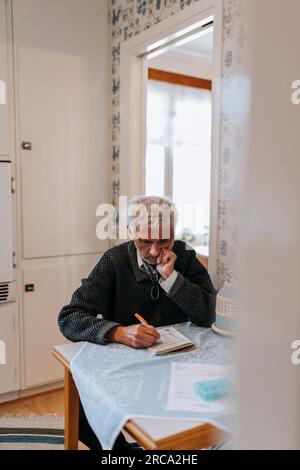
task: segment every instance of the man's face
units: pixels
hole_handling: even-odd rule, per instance
[[[162,231],[160,228],[158,238],[154,239],[151,238],[151,230],[149,226],[148,233],[148,238],[141,238],[137,237],[134,241],[136,247],[139,251],[141,258],[148,263],[152,265],[158,264],[157,260],[163,250],[171,250],[173,246],[174,242],[174,232],[175,231],[171,230],[171,238],[167,239],[162,238]]]

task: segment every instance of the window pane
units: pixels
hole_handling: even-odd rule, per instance
[[[179,219],[177,227],[178,236],[187,230],[191,240],[195,239],[195,243],[200,245],[208,244],[209,221],[210,215],[210,177],[211,155],[211,93],[207,90],[186,88],[177,97],[175,104],[174,130],[173,141],[173,198],[179,207]]]
[[[211,133],[211,92],[207,90],[187,88],[187,86],[181,94],[177,96],[175,103],[174,136],[175,141],[179,142],[198,143],[204,146],[210,145]]]
[[[146,159],[146,195],[154,196],[152,195],[163,196],[164,194],[164,179],[165,175],[164,160],[164,148],[162,145],[150,144],[147,146]]]
[[[150,81],[148,81],[147,94],[147,142],[156,142],[165,143],[168,134],[169,124],[169,89],[168,84],[164,84],[163,82]]]
[[[196,144],[178,144],[174,146],[173,157],[173,200],[178,205],[179,213],[179,218],[177,228],[178,235],[184,229],[189,229],[197,238],[200,243],[208,242],[208,240],[204,240],[204,236],[207,231],[209,226],[210,198],[210,154],[206,148]]]
[[[179,220],[177,226],[177,237],[185,239],[198,245],[207,245],[209,240],[210,192],[211,148],[211,91],[207,90],[162,82],[158,82],[150,80],[148,84],[147,111],[147,138],[146,175],[146,195],[163,195],[172,188],[171,196],[178,207]]]

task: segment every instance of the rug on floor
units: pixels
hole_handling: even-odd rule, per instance
[[[47,415],[43,416],[33,415],[11,415],[7,414],[0,417],[0,450],[64,450],[64,419],[55,415]]]

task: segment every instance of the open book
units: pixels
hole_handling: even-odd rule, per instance
[[[155,355],[161,355],[189,347],[194,346],[194,343],[187,338],[173,327],[161,327],[157,329],[160,335],[160,338],[155,345],[149,348],[150,352]]]

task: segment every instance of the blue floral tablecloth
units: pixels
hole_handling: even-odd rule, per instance
[[[146,350],[138,350],[119,344],[97,345],[89,343],[84,344],[71,363],[72,373],[88,420],[104,449],[111,449],[117,436],[128,419],[143,417],[176,418],[188,419],[209,422],[227,431],[231,429],[233,417],[232,410],[222,414],[170,411],[166,407],[169,384],[170,366],[172,361],[189,363],[224,365],[233,365],[233,347],[232,340],[215,335],[210,329],[203,329],[189,323],[182,323],[174,326],[197,345],[196,349],[188,352],[180,352],[162,356],[155,356]]]

